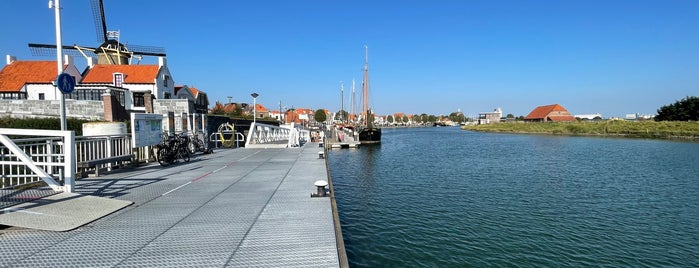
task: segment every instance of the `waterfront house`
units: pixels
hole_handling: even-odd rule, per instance
[[[169,70],[166,64],[165,58],[159,56],[158,64],[130,65],[98,64],[94,65],[89,61],[87,69],[83,73],[83,78],[81,84],[85,86],[98,88],[107,86],[111,86],[124,89],[126,93],[124,106],[127,110],[145,112],[153,112],[146,109],[147,99],[174,99],[174,83]]]
[[[576,121],[575,117],[574,117],[562,106],[558,104],[554,104],[550,105],[541,106],[537,107],[528,114],[524,119],[524,121],[529,122],[567,122]]]
[[[492,112],[483,112],[479,113],[478,124],[484,124],[497,123],[501,121],[502,115],[502,110],[501,108],[497,108]]]
[[[0,71],[0,99],[11,100],[60,100],[60,93],[57,88],[53,85],[58,75],[57,65],[57,61],[18,61],[15,56],[6,55],[6,64]],[[63,72],[72,76],[76,82],[80,81],[82,77],[75,65],[72,57],[65,55],[63,62]]]
[[[199,114],[207,114],[209,102],[208,97],[206,93],[194,87],[185,85],[179,85],[174,88],[175,95],[177,99],[186,99],[193,103],[194,107],[192,112]]]

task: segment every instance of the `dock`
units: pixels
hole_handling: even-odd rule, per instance
[[[132,204],[98,219],[89,219],[77,228],[62,232],[3,226],[0,231],[0,267],[348,267],[332,190],[332,183],[325,159],[318,156],[319,143],[308,143],[302,147],[278,149],[246,148],[216,150],[213,154],[198,155],[188,163],[179,162],[164,169],[156,163],[120,170],[103,176],[83,179],[76,182],[74,193],[84,196],[95,196],[123,201]],[[37,202],[31,201],[21,209],[6,209],[0,214],[31,213],[31,209],[42,206]],[[329,181],[327,197],[310,197],[319,192],[316,185],[319,180]],[[54,217],[47,223],[53,227],[64,224],[61,217]],[[67,209],[56,209],[38,214],[58,213]],[[61,199],[51,203],[61,205]]]
[[[342,130],[333,130],[330,138],[328,138],[325,140],[327,148],[335,149],[346,148],[359,148],[360,142],[356,140],[354,135],[350,132]]]

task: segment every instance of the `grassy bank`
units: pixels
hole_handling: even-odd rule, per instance
[[[612,120],[600,122],[583,122],[561,123],[546,122],[536,123],[528,123],[520,122],[462,126],[461,129],[474,131],[495,132],[520,133],[535,133],[561,135],[583,135],[624,137],[643,138],[666,139],[686,139],[699,141],[699,122],[689,122],[663,121],[659,122],[651,121],[633,121]]]

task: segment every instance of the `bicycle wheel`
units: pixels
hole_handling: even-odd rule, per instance
[[[161,166],[167,166],[171,163],[170,162],[168,159],[169,154],[169,149],[166,147],[162,147],[158,149],[157,158],[158,161]]]
[[[198,149],[197,146],[196,142],[192,140],[193,141],[188,142],[187,147],[189,154],[193,154],[196,153],[197,149]]]
[[[190,162],[190,155],[186,148],[181,148],[180,153],[182,159],[186,162]]]

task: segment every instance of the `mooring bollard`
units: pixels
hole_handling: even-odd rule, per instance
[[[326,195],[326,188],[325,188],[328,184],[328,182],[323,180],[319,180],[314,183],[314,184],[317,188],[317,192],[312,194],[311,193],[311,197],[325,197]]]
[[[324,159],[324,153],[323,151],[319,151],[318,154],[318,159]]]

